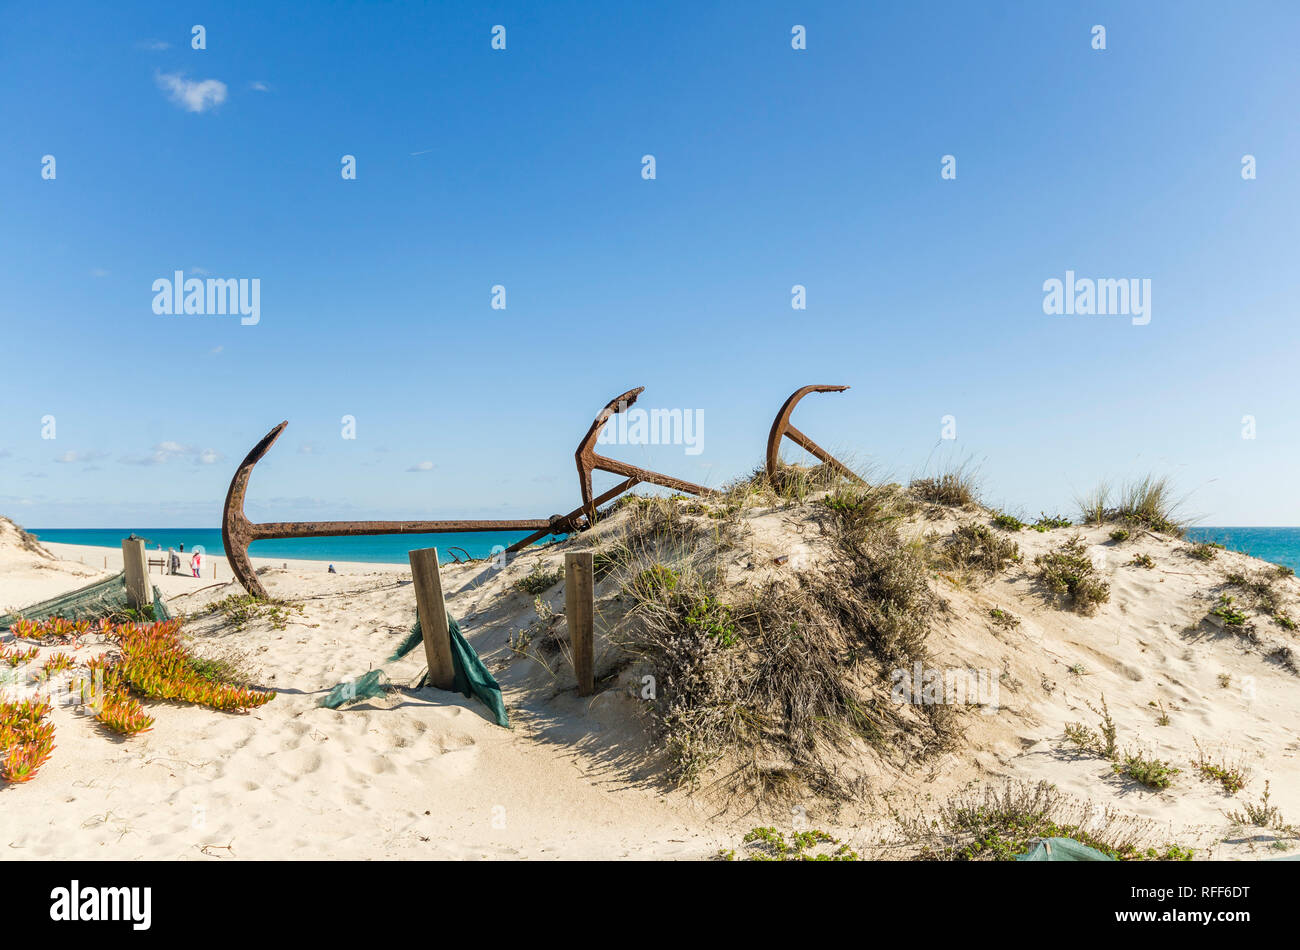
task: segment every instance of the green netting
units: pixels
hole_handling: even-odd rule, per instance
[[[1101,852],[1068,838],[1059,837],[1040,840],[1035,847],[1025,854],[1016,857],[1016,861],[1110,861],[1115,860]]]
[[[469,698],[476,697],[488,707],[498,725],[508,727],[507,714],[499,685],[462,634],[455,618],[448,614],[448,620],[454,671],[454,690]],[[383,696],[385,680],[381,669],[375,669],[357,678],[336,685],[319,704],[324,707],[336,709],[349,702]],[[422,642],[423,636],[418,618],[409,635],[385,662],[394,662],[403,658]]]
[[[14,613],[0,616],[0,631],[8,630],[19,618],[40,621],[55,617],[73,621],[90,620],[123,615],[129,609],[124,572],[40,603],[25,607]],[[153,595],[154,620],[170,620],[171,616],[158,589],[155,585],[152,589]]]

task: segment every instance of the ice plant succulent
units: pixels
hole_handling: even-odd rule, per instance
[[[20,702],[0,702],[0,781],[17,784],[30,781],[49,758],[54,747],[54,727],[52,723],[44,721],[51,708],[49,702],[25,700]]]

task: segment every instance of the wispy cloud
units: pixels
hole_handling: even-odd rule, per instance
[[[260,81],[254,81],[249,83],[248,87],[250,90],[262,92],[269,92],[270,88],[267,83]]]
[[[409,472],[426,472],[431,471],[435,468],[431,461],[422,461],[406,469]]]
[[[106,269],[99,267],[94,267],[90,272],[91,276],[98,278],[109,276],[110,272]]]
[[[164,441],[155,445],[149,454],[138,456],[125,456],[120,459],[123,463],[146,466],[164,464],[174,460],[186,460],[199,465],[211,465],[221,460],[222,456],[213,449],[201,449],[171,441]]]
[[[61,464],[89,463],[106,457],[109,453],[102,451],[91,451],[85,452],[71,451],[67,451],[56,457],[54,461]]]
[[[170,48],[171,44],[165,41],[151,40],[136,42],[136,48],[149,51],[156,52],[164,51]]]
[[[174,103],[192,112],[200,113],[223,103],[227,96],[227,85],[217,79],[208,79],[197,81],[186,79],[180,73],[171,74],[157,73],[156,79],[159,86]]]

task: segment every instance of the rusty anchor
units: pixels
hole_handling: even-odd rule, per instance
[[[223,542],[232,571],[247,592],[263,600],[268,596],[255,572],[248,553],[249,544],[258,540],[295,538],[524,530],[532,533],[509,546],[506,551],[515,552],[547,535],[574,532],[594,524],[597,508],[639,483],[646,482],[697,495],[712,493],[705,487],[597,455],[593,449],[600,432],[610,417],[632,405],[645,387],[635,388],[610,401],[594,421],[575,452],[583,504],[567,514],[543,519],[487,520],[292,522],[251,523],[244,514],[244,500],[252,470],[266,454],[288,425],[287,421],[280,423],[258,442],[241,463],[231,481],[225,503],[222,522]],[[597,469],[625,476],[625,480],[600,495],[592,497],[592,472]]]
[[[865,484],[864,480],[790,423],[790,417],[795,407],[806,395],[816,392],[842,392],[848,390],[850,386],[822,385],[808,385],[797,390],[787,398],[773,422],[767,442],[766,469],[769,477],[774,483],[780,478],[780,450],[782,438],[787,437],[817,458],[827,466],[860,484]]]

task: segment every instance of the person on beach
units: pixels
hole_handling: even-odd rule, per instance
[[[190,560],[190,565],[192,572],[194,578],[199,578],[202,564],[202,556],[200,552],[194,551]]]
[[[180,567],[180,560],[179,556],[174,548],[168,548],[168,573],[172,575],[178,574]]]

